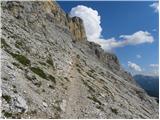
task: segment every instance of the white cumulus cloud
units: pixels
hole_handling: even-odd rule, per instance
[[[155,40],[154,39],[151,35],[151,34],[146,31],[145,32],[143,31],[138,31],[131,35],[122,35],[118,38],[120,38],[120,40],[116,40],[115,38],[107,39],[108,40],[100,39],[97,41],[95,41],[101,45],[103,49],[108,50],[110,50],[114,48],[123,47],[129,45],[136,45],[144,43],[151,43]]]
[[[78,5],[78,6],[71,9],[70,14],[73,18],[73,16],[77,16],[81,18],[82,19],[83,19],[84,24],[88,40],[91,41],[93,41],[100,38],[102,30],[100,23],[101,23],[101,18],[98,14],[98,11],[94,10],[93,9],[82,5]]]
[[[139,72],[143,71],[142,70],[140,66],[130,61],[128,61],[128,67],[133,70]]]
[[[155,76],[159,76],[159,70],[154,70],[152,75]]]
[[[148,66],[152,67],[156,68],[154,67],[159,67],[159,64],[151,64]]]
[[[101,35],[102,30],[101,23],[101,17],[98,12],[98,11],[86,6],[80,5],[77,6],[71,9],[70,14],[73,18],[73,16],[77,16],[81,18],[83,20],[86,33],[88,41],[91,41],[100,44],[103,49],[107,51],[109,51],[115,48],[122,47],[129,45],[136,45],[146,43],[151,43],[155,40],[154,39],[150,33],[146,31],[138,31],[130,35],[120,35],[117,41],[114,37],[109,39],[102,38],[102,33]]]
[[[149,6],[153,8],[155,12],[159,12],[159,3],[158,2],[155,2]]]

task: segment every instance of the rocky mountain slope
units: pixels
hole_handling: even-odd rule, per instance
[[[1,51],[2,75],[1,74],[2,84],[2,118],[158,118],[158,104],[154,98],[150,97],[139,87],[135,83],[131,75],[126,72],[121,68],[117,57],[113,54],[104,52],[99,45],[87,41],[83,25],[83,21],[79,17],[70,18],[68,14],[64,13],[57,3],[49,1],[43,2],[20,2],[10,1],[6,2],[1,2],[2,10],[2,14],[1,18],[2,22]]]

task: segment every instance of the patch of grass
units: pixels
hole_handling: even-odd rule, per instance
[[[48,75],[48,79],[52,81],[56,84],[56,78],[51,75]]]
[[[118,110],[115,108],[110,108],[113,113],[118,114]]]
[[[20,66],[21,65],[15,62],[11,63],[18,68],[22,70],[24,69]]]
[[[33,110],[27,111],[26,114],[30,114],[33,115],[37,114],[37,110],[35,109]]]
[[[94,73],[96,71],[92,69],[90,70],[89,71],[89,72]]]
[[[85,76],[82,71],[83,71],[83,69],[79,67],[78,69],[77,67],[77,71],[82,75]]]
[[[61,106],[54,106],[54,109],[56,109],[56,111],[61,112],[62,111],[60,107]]]
[[[23,44],[23,42],[21,41],[17,41],[16,40],[15,47],[20,48]]]
[[[109,91],[109,88],[107,86],[103,86],[103,88],[107,91]]]
[[[136,93],[141,100],[144,100],[144,95],[142,91],[136,90],[135,91]]]
[[[48,60],[47,58],[47,61],[46,61],[49,65],[54,66],[53,63],[52,58],[50,56]]]
[[[12,98],[8,95],[1,95],[3,96],[1,97],[5,99],[7,103],[10,103],[11,99]]]
[[[61,118],[60,114],[56,112],[54,115],[54,119],[60,119]]]
[[[5,48],[10,47],[2,37],[1,40],[1,48]]]
[[[33,110],[32,109],[31,114],[37,114],[37,110]]]
[[[12,57],[14,58],[22,64],[26,66],[30,65],[30,60],[24,56],[23,55],[11,53]]]
[[[46,63],[39,61],[40,64],[46,66]]]
[[[39,76],[45,79],[47,79],[47,77],[45,73],[43,72],[44,71],[37,67],[32,67],[30,68],[32,72],[33,72]]]
[[[17,63],[15,62],[14,62],[12,64],[17,67],[21,66]]]
[[[14,85],[11,86],[14,88],[16,88],[16,86]]]
[[[11,113],[4,111],[4,116],[8,118],[11,117],[12,117],[12,113]]]
[[[95,77],[93,75],[92,72],[89,71],[85,72],[87,73],[87,75],[93,78]]]
[[[84,85],[88,87],[90,92],[95,92],[95,91],[86,81],[82,80]]]
[[[102,105],[102,103],[94,96],[90,97],[88,97],[89,99],[99,104],[100,105]]]
[[[57,100],[55,101],[55,105],[53,105],[53,107],[55,111],[54,115],[54,119],[58,119],[61,118],[60,113],[61,111],[62,113],[62,110],[60,106],[60,104],[61,100]]]

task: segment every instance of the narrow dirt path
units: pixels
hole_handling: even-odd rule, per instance
[[[68,97],[66,108],[65,112],[65,116],[63,116],[67,119],[68,118],[72,119],[70,118],[77,118],[77,117],[80,112],[81,107],[78,105],[81,105],[80,96],[81,96],[80,87],[80,82],[79,84],[80,79],[79,75],[76,69],[76,63],[78,63],[78,61],[77,57],[73,57],[73,63],[68,75],[69,79],[70,77],[70,82],[69,84],[67,93]]]

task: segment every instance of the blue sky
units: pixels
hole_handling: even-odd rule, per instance
[[[117,40],[115,41],[120,41],[119,36],[124,35],[132,35],[137,32],[140,31],[147,31],[154,39],[154,41],[150,43],[148,42],[140,44],[132,45],[127,45],[120,47],[116,47],[112,49],[112,53],[113,51],[118,57],[123,67],[128,71],[129,71],[134,74],[151,74],[156,70],[157,72],[158,68],[157,66],[159,60],[159,56],[158,50],[159,46],[159,35],[158,37],[159,29],[158,16],[159,12],[155,12],[155,9],[151,6],[154,2],[149,1],[143,2],[145,1],[137,2],[129,2],[123,1],[119,2],[113,1],[102,1],[98,2],[98,1],[91,2],[70,1],[57,1],[65,12],[70,13],[71,9],[79,5],[82,5],[97,11],[99,16],[101,17],[100,21],[100,25],[102,29],[101,36],[107,40],[111,38],[115,38]],[[134,65],[137,65],[142,70],[137,71],[137,70],[133,68],[137,66]]]

